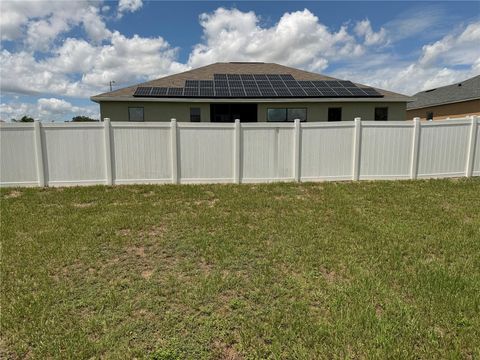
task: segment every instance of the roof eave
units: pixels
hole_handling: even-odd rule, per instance
[[[436,103],[427,105],[425,105],[414,107],[407,108],[407,110],[413,110],[422,109],[426,108],[439,106],[453,104],[470,101],[476,100],[480,100],[480,97],[472,97],[474,98],[470,98],[453,101],[444,102],[440,103]]]

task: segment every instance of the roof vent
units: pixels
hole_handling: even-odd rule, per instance
[[[430,89],[425,91],[425,93],[431,92],[437,89],[435,87],[434,89]]]
[[[458,85],[459,87],[463,85],[461,84],[460,82]]]

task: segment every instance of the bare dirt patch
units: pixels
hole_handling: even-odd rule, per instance
[[[232,345],[228,344],[226,344],[218,340],[216,340],[212,343],[214,348],[218,354],[218,359],[227,360],[239,360],[244,358],[236,351]]]
[[[149,279],[152,275],[154,271],[150,269],[148,270],[143,270],[141,274],[142,278],[147,279]]]
[[[77,208],[86,208],[91,207],[97,204],[94,202],[87,202],[85,203],[73,203],[73,206]]]
[[[3,197],[8,198],[17,198],[21,196],[22,194],[23,193],[17,190],[13,190],[11,191]]]

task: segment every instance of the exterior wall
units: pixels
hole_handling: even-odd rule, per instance
[[[258,122],[266,122],[267,108],[307,108],[307,121],[328,121],[328,107],[342,107],[342,121],[348,121],[352,120],[356,117],[360,117],[364,120],[374,120],[374,111],[375,107],[388,107],[388,120],[406,120],[406,103],[394,102],[390,103],[386,102],[354,102],[310,103],[306,102],[304,103],[258,103]],[[201,109],[201,122],[210,122],[210,103],[202,103],[131,102],[100,102],[101,119],[107,117],[114,121],[128,121],[128,107],[144,107],[144,121],[170,121],[171,118],[175,118],[179,121],[190,121],[190,107],[196,107]]]
[[[267,113],[267,109],[272,108],[307,108],[307,122],[319,122],[328,120],[328,108],[335,107],[342,107],[342,121],[351,121],[356,117],[360,117],[364,120],[374,120],[374,115],[375,107],[388,107],[388,120],[406,120],[406,103],[388,103],[374,102],[370,103],[340,102],[324,103],[318,102],[320,103],[258,103],[258,121],[266,121]]]
[[[472,115],[480,115],[480,99],[476,100],[473,100],[449,104],[428,107],[417,109],[407,110],[407,119],[412,119],[417,116],[423,120],[426,120],[426,116],[427,112],[433,112],[433,120],[445,119],[448,117],[455,118],[459,118]]]

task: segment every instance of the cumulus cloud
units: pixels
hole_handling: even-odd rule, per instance
[[[387,35],[386,31],[382,26],[378,32],[374,32],[371,25],[370,21],[367,19],[357,22],[357,23],[354,29],[355,33],[359,36],[364,38],[364,44],[367,46],[377,45],[381,45],[387,43]]]
[[[62,1],[1,1],[0,26],[1,40],[19,41],[20,39],[29,48],[34,51],[48,51],[53,43],[61,34],[66,33],[76,26],[82,25],[84,29],[91,41],[98,43],[110,37],[111,33],[107,28],[98,8],[98,1],[72,1],[67,3]]]
[[[331,30],[319,21],[318,17],[307,9],[284,14],[276,24],[270,27],[262,27],[258,16],[253,12],[243,12],[237,9],[227,9],[220,7],[212,13],[204,13],[200,15],[200,23],[203,29],[203,42],[194,47],[188,61],[188,66],[197,67],[217,61],[255,61],[276,62],[317,71],[323,70],[328,66],[328,62],[348,55],[361,55],[364,51],[362,45],[357,43],[354,37],[348,33],[347,29],[344,25],[337,31]]]
[[[124,12],[134,12],[141,8],[143,4],[142,0],[120,0],[118,6],[118,17],[122,17]]]
[[[463,30],[457,30],[435,42],[423,46],[422,51],[418,59],[412,62],[407,62],[388,56],[378,62],[372,62],[364,60],[360,63],[356,63],[333,72],[335,76],[349,78],[358,82],[408,94],[413,94],[425,90],[461,81],[480,74],[480,25],[480,21],[464,26]],[[460,68],[454,65],[462,65]]]
[[[70,119],[75,116],[82,115],[97,119],[99,118],[98,106],[91,106],[81,107],[73,105],[69,102],[62,99],[54,98],[39,98],[36,102],[32,103],[19,102],[3,103],[0,104],[0,119],[7,121],[11,119],[19,119],[23,116],[26,115],[34,117],[34,119],[42,121],[61,121],[65,119]]]

